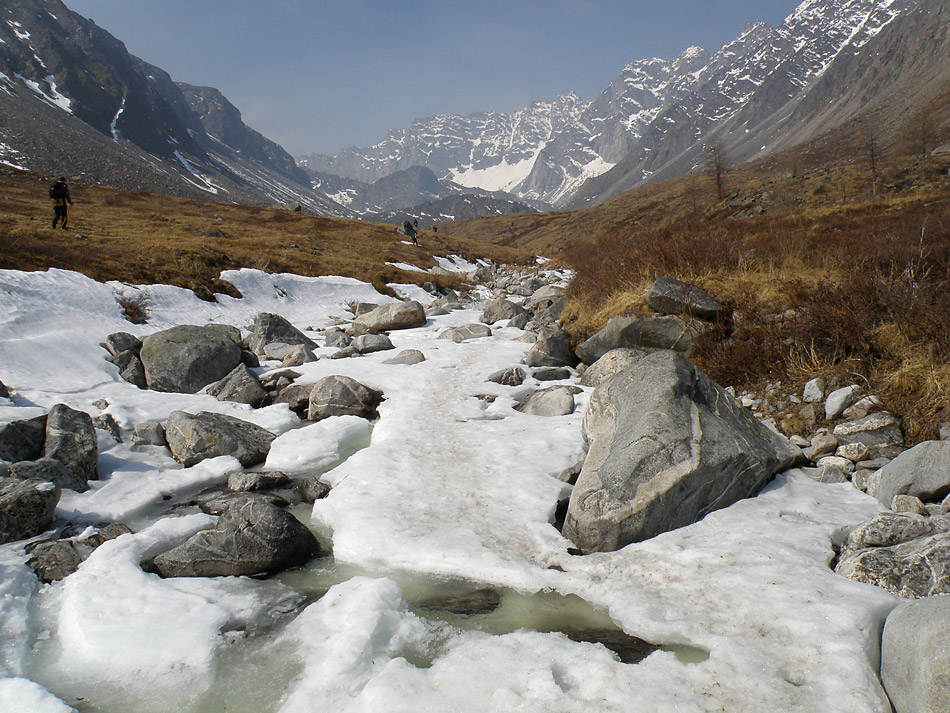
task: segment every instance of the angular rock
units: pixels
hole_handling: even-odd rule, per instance
[[[474,324],[474,323],[446,329],[437,336],[441,339],[449,339],[457,343],[463,342],[469,339],[482,338],[493,336],[490,328],[483,324]]]
[[[824,379],[817,377],[807,382],[803,390],[802,400],[807,403],[816,403],[820,402],[824,399],[825,383]]]
[[[272,471],[270,472],[241,472],[230,475],[228,479],[228,490],[238,492],[250,492],[273,489],[283,487],[291,483],[288,475],[280,471]]]
[[[244,467],[255,465],[264,461],[276,436],[260,426],[223,414],[204,412],[193,415],[183,411],[173,411],[168,418],[166,428],[166,439],[175,459],[187,467],[194,465],[202,460],[227,454],[238,459]]]
[[[481,319],[483,323],[491,325],[501,320],[510,319],[518,315],[526,314],[525,309],[520,305],[501,297],[495,299],[487,305],[482,314]]]
[[[263,345],[261,357],[266,360],[283,361],[287,354],[293,349],[293,345],[283,342],[271,342]]]
[[[313,384],[290,384],[279,391],[276,400],[279,403],[287,403],[290,409],[299,415],[305,415],[309,406],[310,396],[313,389]]]
[[[124,380],[143,390],[148,388],[147,378],[144,366],[139,358],[133,358],[128,364],[120,373],[120,377]]]
[[[391,350],[395,348],[389,337],[383,334],[370,333],[360,335],[354,338],[352,345],[359,354],[368,354],[382,351]]]
[[[940,518],[925,519],[886,511],[880,513],[850,532],[841,549],[840,558],[844,559],[859,551],[871,548],[889,547],[942,532],[950,531],[950,519]]]
[[[157,421],[150,421],[136,424],[133,431],[132,440],[135,445],[147,445],[166,446],[167,444],[164,425]]]
[[[582,362],[589,365],[595,362],[610,350],[620,348],[671,349],[689,356],[693,350],[693,336],[706,329],[694,320],[688,322],[680,317],[666,316],[645,318],[631,317],[613,317],[604,328],[577,347],[576,353]]]
[[[337,328],[326,330],[324,343],[326,347],[344,348],[350,345],[353,338],[341,329]]]
[[[196,576],[233,576],[265,574],[304,564],[321,552],[319,545],[310,531],[290,514],[283,510],[260,500],[249,500],[243,503],[234,503],[223,513],[213,528],[199,532],[183,544],[154,558],[153,564],[157,572],[163,577]]]
[[[303,364],[312,362],[317,360],[312,351],[304,345],[294,345],[287,351],[282,360],[282,366],[287,367],[299,366]]]
[[[61,489],[68,489],[77,492],[85,492],[89,487],[87,482],[74,474],[62,463],[56,459],[47,457],[32,461],[25,461],[12,464],[9,469],[9,476],[24,480],[36,479],[51,482]]]
[[[64,404],[56,404],[51,408],[47,417],[44,450],[44,457],[58,459],[73,475],[84,483],[98,479],[98,440],[91,416],[84,412],[72,409]]]
[[[555,386],[533,392],[515,407],[520,412],[530,415],[553,417],[568,415],[574,412],[575,406],[574,398],[570,389],[563,386]]]
[[[645,299],[648,306],[659,314],[670,315],[685,314],[702,319],[711,320],[722,318],[728,316],[730,310],[720,304],[708,293],[699,288],[671,277],[661,277],[656,279],[647,294]]]
[[[37,459],[42,456],[45,437],[47,415],[42,415],[34,418],[15,421],[0,426],[0,460],[14,462]]]
[[[0,398],[10,398],[10,393],[8,387],[0,380]]]
[[[527,375],[524,369],[520,367],[513,367],[495,372],[488,377],[488,381],[506,386],[520,386],[525,380]]]
[[[248,346],[256,355],[263,356],[265,345],[278,342],[290,345],[303,345],[312,350],[318,346],[311,340],[282,316],[270,313],[259,313],[254,320],[247,340]]]
[[[607,379],[629,367],[649,353],[640,349],[626,348],[617,348],[609,351],[602,356],[585,371],[580,380],[581,385],[595,387],[601,384]]]
[[[225,377],[241,362],[241,348],[227,334],[212,326],[180,325],[148,336],[144,340],[140,356],[144,367],[148,387],[154,390],[178,393],[196,393],[202,388]]]
[[[832,420],[839,418],[847,408],[853,404],[864,395],[863,389],[857,385],[851,385],[834,391],[828,395],[825,404],[825,419]]]
[[[93,420],[93,424],[96,429],[104,431],[110,434],[115,441],[119,443],[123,442],[121,429],[112,414],[107,413],[103,413],[96,416]]]
[[[903,513],[928,517],[931,515],[920,499],[914,496],[906,495],[896,495],[893,500],[891,506],[891,510],[899,514]]]
[[[104,346],[113,356],[117,356],[121,353],[129,351],[135,356],[139,353],[142,346],[142,342],[138,337],[126,332],[118,332],[109,335],[106,339]]]
[[[539,381],[554,381],[567,379],[572,376],[572,370],[566,367],[552,367],[540,367],[532,370],[532,377]]]
[[[414,365],[426,361],[426,357],[421,351],[413,349],[408,349],[402,351],[394,357],[385,361],[386,364],[397,364]]]
[[[584,433],[591,447],[571,498],[563,533],[583,552],[612,550],[697,521],[708,513],[755,494],[777,473],[789,468],[801,451],[758,421],[754,415],[677,353],[663,350],[645,357],[595,389],[584,416]]]
[[[557,323],[564,309],[564,301],[559,297],[554,299],[546,300],[533,304],[532,309],[532,315],[534,320],[539,323],[545,325],[552,326]]]
[[[880,409],[883,405],[881,399],[876,396],[872,395],[859,399],[856,403],[849,407],[843,412],[842,416],[849,421],[855,421],[863,418],[867,416],[871,413]]]
[[[226,492],[198,498],[196,504],[202,512],[217,516],[221,515],[234,504],[241,505],[248,502],[263,502],[281,508],[290,506],[289,501],[274,492]]]
[[[512,317],[509,321],[509,327],[524,330],[529,322],[530,318],[529,313],[525,312]]]
[[[890,446],[902,444],[903,440],[899,422],[895,417],[886,412],[877,412],[857,420],[838,424],[832,431],[840,444],[861,443],[869,447],[874,446]]]
[[[857,581],[879,586],[898,597],[911,598],[927,597],[938,594],[950,594],[950,533],[942,533],[916,539],[889,547],[880,547],[860,550],[849,556],[841,559],[835,569],[837,573]],[[926,523],[926,518],[918,518]]]
[[[292,382],[301,376],[301,373],[288,368],[289,369],[280,369],[268,372],[261,376],[259,380],[264,387],[268,389],[275,389],[278,383],[281,379],[285,379],[288,383]]]
[[[307,477],[296,482],[295,489],[305,503],[312,503],[327,496],[331,490],[331,486],[317,477]]]
[[[881,664],[882,681],[896,713],[944,713],[950,710],[950,619],[950,596],[936,596],[902,603],[887,616],[883,632]]]
[[[357,317],[353,322],[349,332],[355,336],[366,334],[374,334],[384,331],[407,329],[423,326],[426,322],[425,311],[421,304],[415,301],[409,301],[381,305],[368,312]]]
[[[560,329],[554,328],[546,328],[541,331],[534,345],[525,356],[525,363],[531,367],[547,366],[552,367],[569,367],[577,364],[577,358],[571,350],[568,335]]]
[[[310,394],[307,418],[312,421],[318,421],[331,416],[354,415],[371,420],[378,418],[377,406],[382,402],[382,393],[364,385],[347,376],[331,375],[315,383]]]
[[[824,472],[834,471],[842,476],[842,480],[846,480],[853,473],[855,469],[854,463],[846,458],[835,456],[825,456],[817,461],[816,466]]]
[[[60,497],[60,489],[50,482],[36,479],[22,480],[15,478],[5,477],[0,479],[0,544],[26,539],[41,534],[53,523],[55,509]]]
[[[222,379],[210,385],[206,392],[221,401],[229,401],[247,404],[257,409],[263,404],[268,395],[258,378],[243,364],[239,364]]]
[[[868,446],[858,441],[853,443],[848,443],[837,448],[835,455],[839,457],[845,458],[854,463],[857,463],[867,459],[869,452]]]
[[[950,441],[926,441],[906,451],[870,476],[868,480],[868,494],[875,498],[886,507],[890,506],[894,496],[901,494],[913,495],[925,502],[939,502],[950,493]]]
[[[48,584],[63,579],[77,570],[79,566],[92,552],[94,548],[71,539],[40,543],[31,550],[27,565],[31,567],[42,582]]]

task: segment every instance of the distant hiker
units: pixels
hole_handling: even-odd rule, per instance
[[[403,224],[403,230],[406,236],[412,240],[413,245],[418,246],[417,237],[417,229],[418,221],[415,221],[415,225],[411,221],[407,219]]]
[[[54,213],[52,224],[54,230],[61,219],[61,229],[67,229],[68,213],[68,207],[73,205],[70,195],[68,185],[65,177],[61,177],[49,188],[49,195],[53,205]]]

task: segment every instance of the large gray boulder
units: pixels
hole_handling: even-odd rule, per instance
[[[568,335],[558,328],[545,328],[539,334],[537,340],[525,357],[525,362],[529,367],[548,366],[558,367],[569,366],[577,365],[577,358],[571,350]]]
[[[585,386],[596,387],[614,375],[628,368],[648,354],[645,350],[629,348],[618,348],[608,352],[601,357],[585,371],[580,380],[581,385]]]
[[[56,404],[51,408],[47,417],[44,450],[44,457],[59,460],[79,480],[84,483],[98,479],[98,440],[91,416],[84,412],[73,409],[63,404]]]
[[[879,586],[898,597],[913,598],[925,597],[937,594],[950,594],[950,533],[944,532],[919,538],[888,547],[874,547],[860,550],[839,560],[835,572],[853,580]]]
[[[214,396],[221,401],[229,401],[247,404],[255,408],[262,406],[268,395],[257,376],[242,363],[237,366],[221,380],[210,385],[207,389],[207,393]]]
[[[55,509],[60,497],[60,489],[50,482],[36,479],[23,480],[16,478],[0,477],[0,544],[26,539],[41,534],[53,523]]]
[[[574,394],[569,387],[561,386],[555,386],[533,392],[518,404],[515,408],[522,413],[539,416],[554,417],[572,414],[575,408]]]
[[[241,362],[241,348],[228,333],[214,326],[181,325],[150,335],[144,339],[140,355],[149,389],[177,393],[195,393],[204,387],[225,377]]]
[[[235,502],[225,510],[213,528],[199,532],[181,545],[154,558],[153,564],[157,572],[163,577],[199,576],[203,577],[253,575],[265,574],[304,564],[321,552],[319,544],[310,531],[290,514],[257,497]]]
[[[312,350],[318,345],[305,335],[282,316],[270,313],[259,313],[255,318],[250,330],[247,340],[248,347],[259,356],[264,356],[264,348],[267,344],[278,343],[289,345],[303,345]]]
[[[388,336],[384,334],[369,333],[360,335],[354,338],[351,346],[360,354],[369,354],[377,352],[391,350],[395,348],[392,342]]]
[[[45,438],[47,415],[42,415],[34,418],[15,421],[0,426],[0,460],[11,462],[37,459],[42,455]]]
[[[757,493],[776,473],[789,468],[800,454],[800,450],[761,423],[733,397],[698,370],[682,356],[670,351],[660,351],[645,357],[600,385],[593,393],[584,416],[584,434],[591,448],[572,494],[563,532],[582,552],[609,551],[697,521],[710,512]]]
[[[514,318],[515,316],[527,313],[523,307],[502,297],[498,297],[490,302],[485,308],[480,319],[483,323],[491,325],[501,320]]]
[[[425,311],[421,304],[415,301],[407,301],[381,305],[370,311],[357,317],[353,322],[349,332],[355,336],[366,334],[375,334],[384,331],[407,329],[423,326],[426,322]]]
[[[246,467],[263,462],[266,458],[272,442],[276,437],[273,433],[254,424],[223,414],[204,412],[193,415],[183,411],[174,411],[169,415],[166,426],[166,439],[174,458],[187,467],[194,465],[202,460],[223,455],[230,455],[236,458]]]
[[[708,293],[699,288],[671,277],[661,277],[656,279],[646,295],[646,303],[651,309],[664,315],[685,314],[702,319],[711,320],[728,316],[730,310],[720,304]]]
[[[689,355],[693,352],[693,336],[708,328],[695,320],[688,321],[676,316],[650,317],[628,317],[611,318],[605,327],[577,347],[576,352],[581,361],[589,365],[594,363],[610,350],[618,348],[669,349]]]
[[[414,365],[426,361],[426,357],[421,351],[414,349],[408,349],[402,351],[394,357],[383,362],[387,364],[391,364]]]
[[[950,710],[950,596],[934,596],[901,604],[887,616],[883,633],[881,667],[882,681],[896,713],[945,713]]]
[[[312,421],[318,421],[331,416],[354,415],[371,420],[378,417],[377,407],[382,400],[382,393],[364,385],[350,377],[339,375],[332,375],[322,379],[314,384],[309,396],[308,419]]]
[[[867,492],[886,507],[890,507],[895,495],[903,494],[916,496],[925,502],[939,502],[950,493],[950,441],[927,441],[919,444],[901,454],[885,466],[868,477]]]

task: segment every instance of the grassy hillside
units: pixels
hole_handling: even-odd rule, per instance
[[[217,279],[221,270],[242,267],[307,275],[341,275],[363,279],[383,289],[388,282],[419,283],[428,280],[450,285],[459,283],[455,278],[400,270],[385,265],[386,261],[411,264],[427,269],[433,266],[430,255],[456,254],[518,263],[531,258],[523,251],[460,238],[444,232],[421,231],[420,247],[405,245],[393,226],[342,219],[314,217],[282,209],[206,202],[95,186],[71,185],[74,206],[70,211],[69,230],[51,229],[51,210],[44,178],[8,170],[0,172],[0,269],[41,270],[53,267],[75,270],[99,280],[119,280],[134,283],[167,283],[194,289],[198,295],[209,299],[213,292],[229,289]]]

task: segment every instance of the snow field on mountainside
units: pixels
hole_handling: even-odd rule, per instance
[[[385,393],[376,424],[345,416],[305,425],[282,404],[255,410],[208,396],[141,391],[121,380],[99,343],[116,330],[143,335],[177,324],[215,322],[246,328],[258,311],[281,313],[301,329],[325,327],[352,302],[392,302],[367,284],[345,278],[307,278],[242,270],[224,274],[245,296],[207,304],[179,287],[102,284],[71,272],[52,270],[44,273],[0,272],[0,378],[14,390],[14,400],[0,400],[0,423],[33,416],[60,402],[96,415],[99,398],[125,431],[143,420],[164,420],[173,409],[218,411],[258,423],[278,434],[265,467],[321,475],[334,489],[312,508],[312,528],[334,549],[334,566],[362,575],[342,580],[314,602],[292,586],[331,564],[320,560],[292,576],[271,578],[162,579],[141,569],[140,560],[175,545],[213,521],[191,507],[165,509],[241,469],[236,460],[224,456],[182,469],[162,447],[121,445],[100,431],[100,481],[83,494],[65,492],[58,513],[81,524],[118,519],[137,531],[101,545],[75,574],[53,585],[41,586],[26,566],[22,544],[0,546],[0,711],[12,700],[44,713],[76,709],[114,713],[242,711],[631,711],[834,711],[866,713],[890,710],[876,674],[880,627],[896,600],[881,590],[836,576],[829,568],[833,539],[841,528],[866,520],[881,507],[848,484],[821,485],[794,471],[781,475],[760,495],[707,516],[703,521],[612,553],[575,557],[551,522],[557,502],[570,488],[553,476],[583,456],[580,422],[591,389],[577,395],[574,415],[552,418],[525,415],[511,407],[539,383],[530,378],[521,388],[487,382],[489,373],[518,364],[529,347],[519,330],[496,323],[491,337],[459,343],[436,338],[447,327],[478,321],[480,307],[430,319],[424,327],[390,333],[397,351],[302,364],[298,384],[343,373]],[[406,582],[435,583],[456,580],[506,591],[571,593],[606,611],[626,632],[657,644],[689,646],[709,654],[687,662],[671,651],[657,651],[638,664],[622,664],[606,648],[527,628],[497,635],[420,617],[407,603]],[[136,326],[122,319],[116,295],[148,294],[149,324]],[[407,348],[422,350],[428,360],[413,366],[383,363]]]

